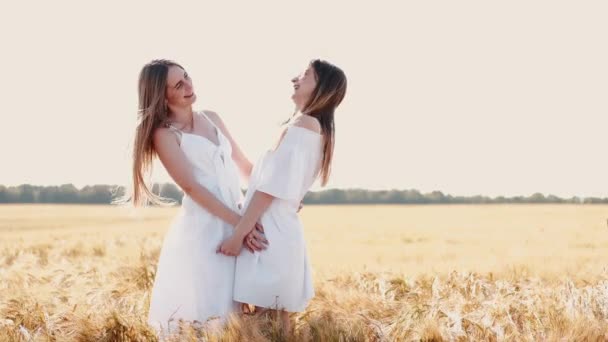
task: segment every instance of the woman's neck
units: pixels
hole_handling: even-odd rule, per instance
[[[170,108],[170,113],[169,118],[171,122],[177,124],[179,127],[186,128],[186,127],[191,129],[194,127],[190,127],[193,121],[193,112],[192,107],[186,107],[184,108]]]

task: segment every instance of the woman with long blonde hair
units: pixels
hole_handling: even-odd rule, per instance
[[[133,150],[133,186],[130,200],[136,205],[144,205],[148,203],[162,203],[163,199],[153,193],[146,181],[154,159],[158,157],[168,173],[184,193],[181,210],[164,238],[151,297],[148,322],[156,328],[165,332],[173,328],[180,320],[204,324],[214,317],[224,318],[238,309],[233,297],[235,258],[216,253],[217,245],[232,234],[235,226],[240,221],[239,206],[242,196],[239,181],[239,170],[246,178],[251,174],[252,166],[232,137],[217,114],[206,110],[195,112],[192,107],[196,97],[191,79],[183,67],[174,62],[166,60],[155,60],[143,66],[139,78],[139,110]],[[251,228],[257,243],[249,244],[250,248],[263,249],[264,238],[256,232],[262,228],[254,223]]]
[[[299,203],[318,177],[324,186],[329,179],[334,147],[334,112],[344,98],[348,82],[343,71],[334,65],[321,60],[314,60],[302,74],[292,80],[294,88],[292,99],[296,106],[297,114],[283,132],[275,149],[267,152],[256,164],[252,173],[245,201],[245,211],[232,236],[219,246],[218,251],[228,256],[237,256],[234,297],[237,302],[252,304],[265,310],[273,310],[280,318],[286,331],[290,330],[289,313],[304,311],[309,301],[314,295],[310,264],[307,255],[302,225],[297,214]],[[241,251],[243,243],[249,243],[252,223],[262,222],[266,236],[270,243],[264,251]]]

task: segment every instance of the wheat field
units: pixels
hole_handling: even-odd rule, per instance
[[[608,205],[490,205],[438,206],[306,206],[301,213],[305,226],[309,253],[314,267],[316,295],[306,312],[292,315],[294,333],[283,335],[271,317],[236,317],[220,332],[212,332],[185,325],[170,336],[168,340],[250,341],[608,341]],[[153,208],[134,211],[123,207],[64,205],[1,205],[0,213],[0,341],[154,341],[158,339],[145,324],[150,292],[162,238],[177,208]]]

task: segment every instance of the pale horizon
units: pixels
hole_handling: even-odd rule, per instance
[[[361,188],[373,190],[416,189],[424,193],[436,190],[456,196],[527,196],[537,192],[564,197],[608,197],[608,164],[605,131],[608,126],[608,21],[608,4],[600,1],[580,3],[546,1],[406,3],[375,2],[373,6],[346,2],[325,2],[254,4],[191,3],[155,5],[145,2],[90,4],[67,1],[35,4],[13,3],[0,14],[4,69],[0,90],[5,130],[0,136],[0,185],[128,184],[130,147],[137,108],[136,82],[141,66],[155,58],[169,58],[181,64],[191,73],[198,99],[193,108],[216,110],[252,161],[277,138],[279,124],[293,112],[290,81],[312,58],[324,58],[344,69],[349,81],[346,98],[336,115],[336,146],[333,172],[328,188]],[[156,172],[155,181],[170,181],[164,172]]]

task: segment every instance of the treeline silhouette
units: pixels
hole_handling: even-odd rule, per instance
[[[608,203],[608,198],[587,197],[583,198],[577,197],[565,198],[537,193],[527,196],[504,197],[470,196],[458,196],[446,195],[439,191],[435,191],[428,193],[422,193],[417,190],[389,190],[339,189],[331,189],[322,191],[308,193],[304,200],[304,204],[499,204],[504,203],[527,204],[550,203],[593,204]],[[126,193],[124,187],[113,185],[100,185],[86,186],[80,189],[71,184],[56,186],[36,186],[28,184],[8,187],[0,185],[0,203],[53,203],[76,204],[110,204],[114,200],[121,197]],[[165,184],[154,184],[153,192],[181,204],[182,192],[175,184],[167,183]]]

